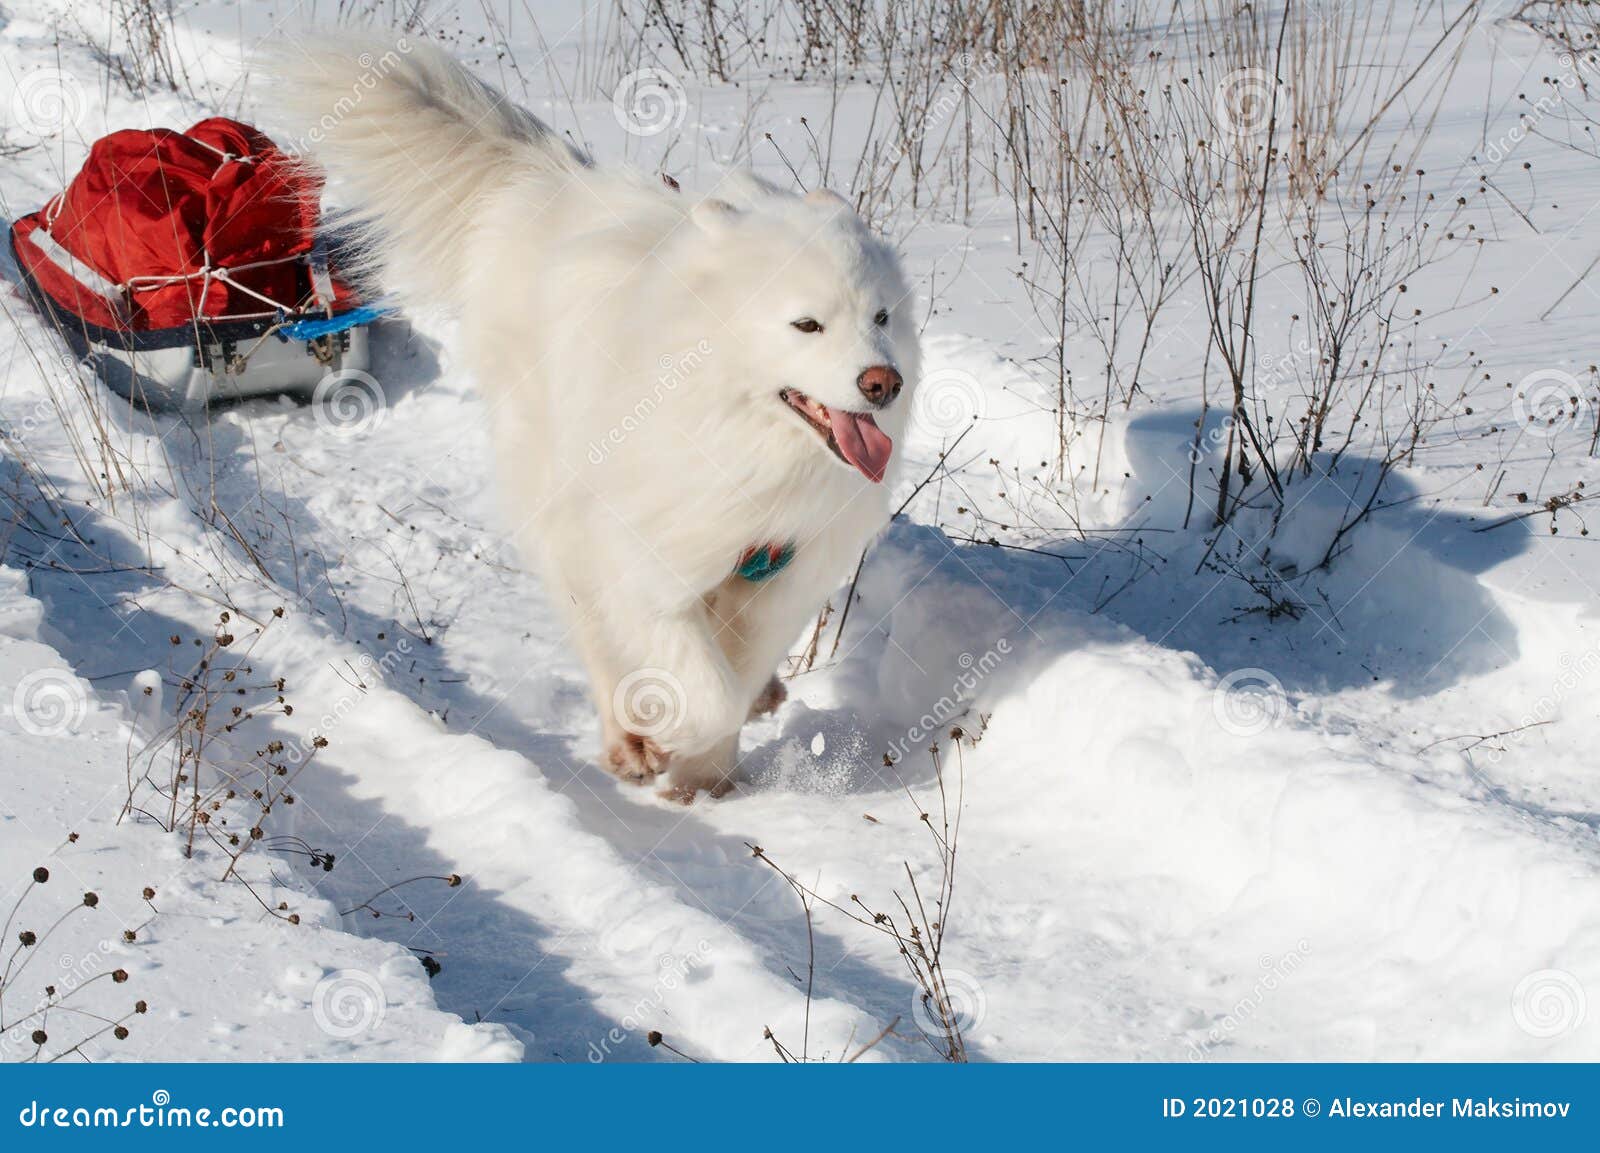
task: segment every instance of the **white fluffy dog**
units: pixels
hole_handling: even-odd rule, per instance
[[[425,45],[341,42],[277,55],[278,101],[342,190],[384,286],[415,305],[446,305],[458,315],[462,352],[487,398],[503,506],[518,521],[517,544],[540,559],[552,600],[566,607],[602,719],[605,761],[621,777],[644,782],[666,772],[667,794],[685,800],[729,787],[745,718],[778,707],[786,693],[773,672],[888,517],[889,483],[920,361],[907,284],[894,255],[835,193],[786,194],[748,175],[727,180],[714,198],[694,204],[658,177],[597,166],[441,52]]]

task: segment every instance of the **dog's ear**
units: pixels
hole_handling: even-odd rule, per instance
[[[731,173],[718,184],[718,191],[722,198],[742,208],[754,208],[767,203],[795,198],[793,193],[745,169],[740,169]]]
[[[739,210],[728,202],[717,199],[706,199],[696,204],[691,211],[691,219],[703,232],[715,236],[724,234],[734,225],[741,214]]]
[[[845,211],[854,214],[854,207],[848,200],[838,193],[830,189],[824,188],[819,188],[806,194],[804,199],[807,203],[826,208],[832,208],[838,211]]]

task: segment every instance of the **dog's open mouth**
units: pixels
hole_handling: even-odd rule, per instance
[[[893,448],[892,439],[878,427],[870,414],[831,408],[795,389],[781,389],[778,396],[806,421],[840,460],[857,470],[874,483],[882,482]]]

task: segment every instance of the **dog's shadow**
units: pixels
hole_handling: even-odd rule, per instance
[[[567,978],[571,963],[556,947],[565,934],[511,903],[479,877],[472,861],[442,857],[430,844],[430,831],[361,792],[331,757],[296,782],[292,831],[315,849],[333,851],[337,867],[327,872],[302,861],[296,881],[340,910],[356,908],[399,879],[421,875],[440,877],[459,872],[469,879],[461,886],[409,884],[376,901],[390,916],[344,915],[345,929],[388,940],[443,962],[432,987],[439,1005],[469,1021],[484,1019],[505,1023],[524,1043],[529,1060],[584,1061],[596,1040],[606,1044],[606,1059],[653,1060],[661,1057],[636,1030],[617,1042],[617,1021],[596,1009],[594,993]],[[102,694],[116,700],[130,689],[129,677],[143,668],[170,670],[169,679],[188,669],[170,637],[191,638],[194,624],[155,608],[171,593],[124,525],[84,505],[72,506],[72,536],[49,531],[57,516],[36,494],[41,490],[71,491],[71,479],[0,454],[0,489],[19,500],[5,561],[28,569],[30,590],[46,607],[44,637]],[[127,403],[106,405],[104,415],[111,437],[151,434],[160,438],[175,469],[213,480],[208,495],[239,524],[263,494],[251,474],[254,451],[247,426],[252,413],[288,402],[274,397],[226,406],[239,411],[239,422],[177,413],[152,413]],[[386,324],[375,342],[376,364],[390,400],[438,373],[432,346],[400,324]],[[373,638],[396,623],[365,613],[323,581],[304,603],[346,638]],[[262,550],[253,555],[291,601],[298,583],[291,551]],[[319,519],[303,502],[277,492],[271,497],[299,540],[315,530]],[[531,734],[517,746],[543,764],[566,747],[557,738]],[[424,685],[401,683],[421,706],[436,706]],[[273,671],[260,661],[253,666],[270,681]],[[289,831],[281,818],[273,833]]]
[[[910,982],[860,958],[849,928],[810,927],[793,889],[746,848],[746,837],[722,830],[737,822],[742,797],[758,803],[788,795],[931,797],[938,784],[929,744],[958,726],[981,731],[982,715],[954,688],[969,665],[1012,633],[1018,642],[986,676],[982,692],[1002,697],[1075,644],[1124,641],[1116,623],[1161,636],[1181,614],[1169,607],[1171,587],[1149,580],[1102,612],[1094,569],[1065,582],[1060,563],[1045,557],[960,548],[937,530],[900,521],[868,563],[842,657],[794,683],[798,691],[775,719],[750,727],[740,791],[720,805],[715,823],[618,781],[596,765],[593,739],[562,719],[587,712],[576,669],[551,674],[554,708],[516,710],[474,682],[473,645],[455,646],[447,628],[433,645],[417,646],[414,674],[393,681],[416,705],[528,758],[576,807],[579,823],[691,908],[703,909],[758,945],[772,974],[801,986],[810,946],[817,949],[816,995],[853,1003],[883,1023],[904,1016],[918,994]],[[447,895],[416,887],[404,897],[417,922],[351,920],[348,927],[447,955],[435,989],[440,1004],[470,1020],[481,1012],[533,1039],[528,1056],[581,1061],[590,1042],[613,1028],[588,991],[568,980],[552,927],[506,903],[496,891],[473,884]],[[61,649],[81,672],[113,684],[117,673],[164,664],[165,637],[186,631],[180,623],[140,605],[155,587],[134,572],[78,576],[42,568],[33,573]],[[391,880],[421,872],[472,872],[472,862],[442,860],[428,846],[428,830],[356,796],[352,781],[330,769],[306,780],[307,806],[325,817],[329,837],[360,841],[344,867],[307,879],[340,908],[354,907]],[[224,507],[244,507],[259,497],[246,430],[226,420],[176,436],[201,464],[215,464],[216,497]],[[375,374],[391,402],[437,377],[439,360],[431,346],[396,329],[375,345]],[[357,640],[397,631],[399,622],[349,603],[325,585],[309,592],[308,603],[335,635]],[[1349,663],[1311,668],[1285,644],[1274,644],[1285,687],[1292,692]],[[301,542],[336,532],[300,500],[282,496],[282,512]],[[1402,668],[1450,678],[1461,666],[1425,649],[1408,655]],[[1192,644],[1215,668],[1242,657],[1207,646],[1210,631],[1197,632]],[[296,587],[292,556],[261,557],[285,589]],[[543,599],[532,577],[517,576],[507,593],[537,604]],[[928,1055],[915,1041],[890,1038],[883,1051],[896,1056]],[[613,1056],[646,1059],[656,1054],[632,1036]],[[1138,429],[1150,449],[1184,422]],[[1403,604],[1404,580],[1364,591]],[[1457,526],[1429,517],[1421,543]],[[70,568],[101,568],[107,558],[68,557]],[[768,847],[787,869],[803,870],[808,863]],[[135,569],[142,559],[125,549],[109,559]],[[482,615],[475,628],[494,623],[489,610],[473,605],[460,611]],[[919,575],[914,595],[905,594],[907,570]],[[1445,549],[1442,540],[1417,557],[1432,560]],[[821,677],[826,691],[809,692],[808,677]],[[96,532],[95,514],[85,512],[81,528]],[[920,847],[907,841],[894,852],[912,856]],[[1486,628],[1498,640],[1499,622],[1491,615]],[[1499,547],[1517,548],[1508,532]]]
[[[475,716],[475,731],[497,746],[518,751],[540,766],[552,787],[574,801],[583,828],[612,845],[652,881],[672,891],[686,907],[703,911],[755,944],[771,974],[801,990],[810,976],[816,997],[852,1003],[881,1024],[908,1020],[918,993],[911,983],[859,957],[863,941],[850,934],[851,926],[808,922],[800,897],[771,866],[754,857],[748,844],[758,836],[720,832],[699,817],[714,805],[722,819],[737,813],[741,801],[786,793],[864,793],[871,785],[858,760],[839,756],[832,771],[820,774],[798,761],[785,768],[781,763],[798,745],[788,738],[757,744],[741,766],[741,781],[732,795],[716,801],[703,796],[690,807],[655,797],[653,787],[621,782],[596,764],[591,744],[582,737],[555,735],[532,727],[462,685],[450,685],[448,698],[466,715]],[[931,1055],[907,1026],[878,1046],[883,1053],[901,1058]],[[851,740],[851,714],[805,711],[813,722],[834,726],[842,746]],[[847,1037],[822,1038],[812,1056],[836,1060]],[[784,869],[804,869],[806,863],[770,846],[774,857]],[[815,949],[816,968],[808,974],[808,958]],[[759,1038],[759,1023],[752,1021],[752,1038]]]
[[[444,966],[432,984],[439,1005],[471,1021],[482,1017],[507,1024],[524,1043],[529,1060],[584,1061],[590,1043],[614,1030],[615,1022],[597,1010],[592,994],[566,977],[569,961],[552,950],[559,933],[501,899],[500,893],[470,877],[460,888],[411,884],[376,903],[406,916],[377,919],[358,913],[344,917],[345,928],[440,957]],[[73,514],[77,532],[96,543],[95,555],[71,542],[56,543],[47,562],[30,567],[30,589],[46,606],[47,638],[82,676],[112,695],[136,669],[168,667],[171,637],[191,637],[191,624],[149,606],[161,596],[160,582],[152,582],[136,549],[119,545],[120,532],[93,512],[82,507]],[[334,850],[338,865],[329,873],[308,864],[296,870],[298,881],[341,910],[358,906],[391,883],[412,875],[471,874],[470,863],[443,857],[430,847],[430,831],[355,791],[353,780],[326,762],[298,780],[295,831],[315,848]],[[16,463],[0,457],[0,483],[10,492],[28,488]],[[641,1038],[612,1047],[622,1059],[650,1059],[654,1055]],[[25,546],[34,538],[22,531],[12,542]]]

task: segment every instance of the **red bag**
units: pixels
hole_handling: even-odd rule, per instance
[[[363,307],[353,290],[333,273],[317,231],[321,182],[249,125],[213,117],[182,133],[164,129],[118,131],[95,142],[81,171],[58,197],[11,226],[11,245],[29,295],[78,356],[113,390],[151,408],[199,408],[219,399],[336,387],[349,376],[368,381],[368,326],[384,309]]]
[[[95,142],[81,171],[58,197],[12,226],[12,243],[20,268],[69,327],[83,327],[90,339],[105,340],[119,333],[145,348],[164,345],[158,334],[171,332],[173,343],[193,343],[196,321],[211,325],[345,311],[358,303],[352,289],[319,268],[314,256],[321,185],[254,128],[225,118],[211,118],[182,133],[166,129],[118,131]],[[268,326],[248,323],[238,337]]]

